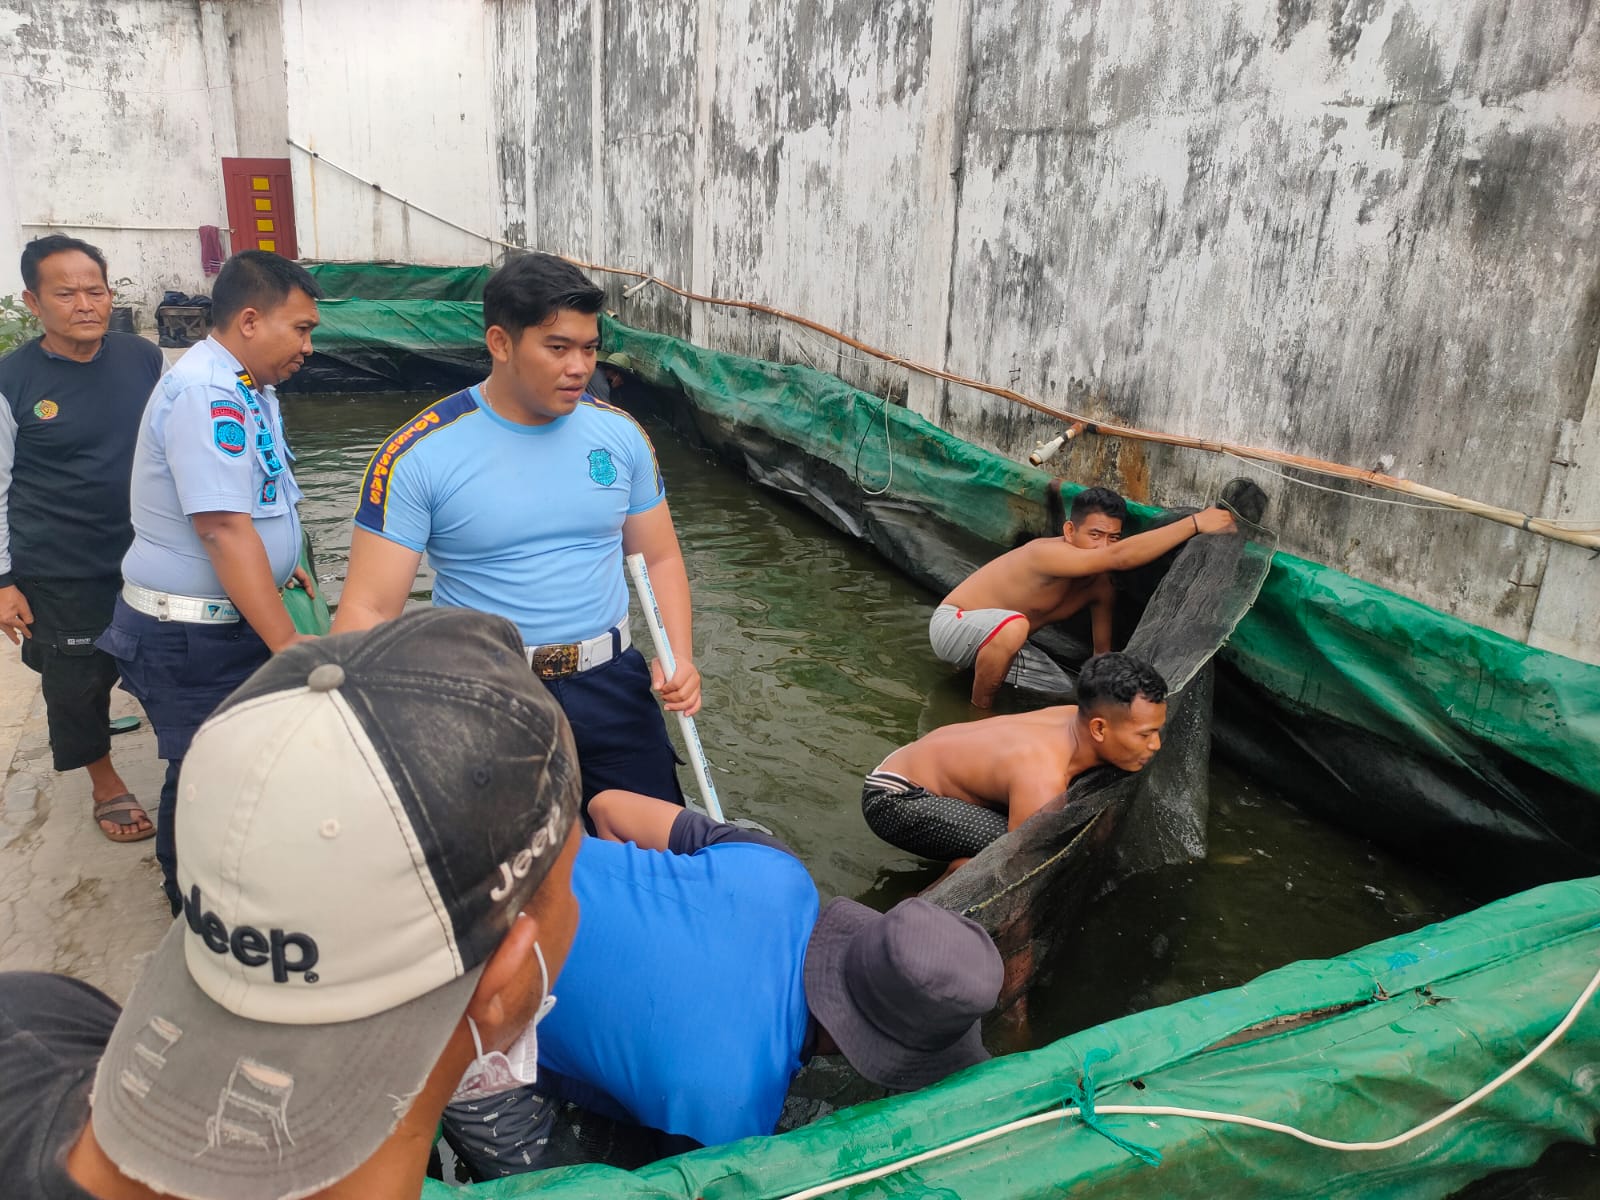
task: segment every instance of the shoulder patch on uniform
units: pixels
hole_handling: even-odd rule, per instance
[[[211,403],[210,410],[213,421],[229,418],[243,424],[246,417],[246,412],[243,405],[230,398],[224,399],[216,399]]]
[[[366,528],[379,531],[383,529],[390,482],[398,460],[425,438],[477,409],[477,404],[469,389],[451,395],[436,402],[394,433],[379,448],[370,461],[363,479],[361,495],[354,518],[356,523]]]
[[[244,454],[247,442],[245,429],[241,421],[224,416],[213,418],[213,440],[216,447],[225,454],[231,457],[239,457]]]

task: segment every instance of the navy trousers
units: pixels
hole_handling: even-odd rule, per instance
[[[116,659],[124,689],[141,702],[157,736],[157,753],[168,764],[157,816],[156,856],[163,872],[163,886],[175,917],[181,912],[182,895],[177,882],[175,838],[179,773],[194,732],[233,690],[271,657],[268,647],[244,620],[228,624],[164,621],[132,609],[118,596],[110,625],[95,644]]]
[[[563,709],[571,725],[580,762],[582,794],[585,804],[597,792],[613,788],[637,792],[682,805],[685,801],[676,773],[677,758],[667,735],[663,713],[651,688],[648,665],[638,650],[631,647],[609,663],[563,679],[546,681],[546,685]]]

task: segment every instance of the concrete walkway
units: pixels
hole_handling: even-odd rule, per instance
[[[17,648],[0,639],[0,763],[5,770],[0,792],[0,970],[47,970],[82,978],[122,1002],[171,920],[154,855],[154,840],[118,845],[107,840],[92,819],[89,779],[85,770],[61,775],[52,770],[43,702],[37,675],[22,665]],[[155,739],[147,721],[138,731],[112,738],[112,756],[120,774],[154,819],[165,765],[155,756]],[[143,715],[136,702],[120,689],[113,691],[112,716]]]

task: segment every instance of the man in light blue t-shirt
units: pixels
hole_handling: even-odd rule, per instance
[[[607,788],[620,788],[682,803],[673,753],[652,687],[668,709],[693,714],[700,706],[700,676],[694,664],[689,584],[654,453],[645,431],[625,412],[586,394],[599,342],[598,316],[604,293],[572,265],[549,254],[512,258],[487,281],[484,296],[485,339],[493,364],[485,382],[439,400],[396,431],[378,450],[367,468],[354,520],[349,566],[333,632],[361,629],[398,617],[410,594],[424,552],[435,570],[434,604],[480,609],[506,617],[521,629],[530,663],[569,716],[580,756],[584,800]],[[630,646],[624,555],[636,552],[645,558],[678,666],[672,678]]]

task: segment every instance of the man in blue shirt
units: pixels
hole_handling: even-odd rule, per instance
[[[155,829],[110,760],[109,696],[117,680],[117,664],[93,643],[110,621],[120,581],[119,564],[132,536],[127,483],[141,414],[164,365],[159,349],[137,336],[107,332],[112,302],[104,257],[96,247],[73,238],[53,234],[27,244],[20,259],[25,302],[42,324],[44,333],[0,360],[0,630],[22,646],[22,661],[40,674],[54,767],[58,772],[86,768],[91,782],[94,818],[107,839],[120,842],[145,840]]]
[[[567,261],[542,253],[512,258],[488,280],[484,295],[485,340],[493,362],[487,381],[432,404],[379,447],[364,477],[334,632],[361,629],[398,617],[411,591],[424,552],[435,570],[434,603],[482,609],[506,617],[522,630],[531,666],[563,706],[573,727],[582,769],[584,800],[605,788],[621,788],[682,803],[673,753],[652,686],[669,709],[693,714],[700,706],[700,678],[694,662],[688,578],[649,438],[628,414],[586,394],[594,370],[603,292]],[[677,662],[671,679],[630,646],[624,554],[643,553]]]
[[[489,1096],[459,1094],[445,1114],[445,1132],[480,1178],[539,1168],[539,1129],[520,1112],[554,1097],[673,1136],[681,1149],[774,1132],[792,1078],[812,1055],[841,1053],[862,1077],[895,1091],[920,1088],[989,1058],[980,1041],[979,1020],[995,1003],[1004,974],[1000,956],[981,925],[920,899],[905,900],[884,914],[842,897],[822,907],[806,868],[778,841],[645,796],[607,790],[591,799],[590,815],[600,836],[584,838],[574,865],[573,887],[584,917],[560,982],[559,1001],[508,1053],[539,1064],[534,1086]],[[687,1037],[685,1023],[697,1013],[706,1016]]]
[[[142,702],[156,732],[158,753],[168,764],[158,813],[157,856],[174,916],[181,908],[174,837],[179,769],[195,731],[218,704],[276,651],[300,640],[279,593],[292,580],[310,587],[297,565],[301,536],[296,504],[300,498],[273,388],[296,371],[310,353],[320,288],[303,268],[269,251],[245,251],[228,260],[213,285],[213,333],[185,353],[152,394],[140,429],[130,489],[134,540],[122,562],[123,587],[110,626],[96,644],[117,659],[124,687]]]

